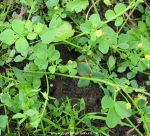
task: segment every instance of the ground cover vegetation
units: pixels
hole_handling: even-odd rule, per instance
[[[150,56],[150,4],[148,0],[68,0],[0,0],[0,135],[13,136],[41,135],[45,136],[52,135],[83,135],[110,136],[125,135],[150,136]],[[55,92],[55,82],[60,90],[60,77],[67,85],[66,89],[69,90],[81,87],[80,96],[71,98],[66,94],[65,98],[61,98],[61,94],[58,94],[61,99],[58,99],[53,95]],[[87,100],[82,97],[82,91],[88,88],[92,88],[86,92],[83,93],[94,92],[95,87],[102,94],[98,99],[98,109],[90,112],[87,110],[89,105]],[[119,127],[121,133],[117,133]],[[95,95],[92,100],[96,99]]]

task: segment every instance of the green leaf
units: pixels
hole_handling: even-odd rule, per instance
[[[22,56],[26,56],[28,52],[29,45],[27,41],[24,37],[22,37],[18,39],[15,44],[16,50],[20,53],[21,53]]]
[[[57,42],[70,38],[72,35],[73,37],[74,31],[73,29],[72,31],[72,25],[71,27],[70,23],[63,21],[61,25],[54,29],[53,29],[55,37],[54,36],[53,42]]]
[[[106,95],[102,98],[101,103],[103,109],[108,109],[113,107],[114,106],[114,102],[112,98],[110,96]]]
[[[89,86],[90,82],[90,80],[80,79],[79,79],[78,83],[78,87],[80,87],[80,88]]]
[[[43,24],[42,24],[38,22],[38,23],[34,25],[34,32],[38,34],[40,34],[42,31],[44,27]]]
[[[6,115],[0,115],[0,128],[3,132],[5,130],[8,122],[8,116]]]
[[[115,12],[112,10],[107,10],[105,14],[105,18],[108,20],[114,17],[115,16]]]
[[[122,65],[118,67],[117,72],[121,73],[125,71],[127,67],[127,65]]]
[[[25,29],[25,27],[23,21],[22,21],[18,19],[14,19],[12,22],[12,27],[14,31],[21,35],[24,33]]]
[[[110,70],[115,66],[116,60],[113,56],[109,56],[108,63],[107,64]]]
[[[128,108],[127,103],[123,101],[117,101],[115,104],[115,109],[118,115],[123,119],[123,118],[127,118],[131,116],[132,114],[131,108]]]
[[[110,107],[108,114],[107,113],[106,123],[109,128],[113,128],[118,124],[120,123],[120,118],[118,114],[116,112],[114,107],[112,107],[111,109]]]
[[[27,39],[32,40],[36,39],[37,35],[36,33],[32,32],[33,33],[28,33],[27,38]]]
[[[122,49],[128,49],[129,48],[129,44],[125,43],[121,43],[117,46]]]
[[[139,108],[144,108],[146,105],[147,101],[141,98],[142,99],[137,100],[137,102],[136,103]]]
[[[132,87],[137,88],[138,88],[138,84],[136,80],[131,80],[130,83]]]
[[[17,55],[14,59],[15,62],[20,62],[24,60],[26,58],[21,56],[22,55]]]
[[[90,33],[91,31],[92,26],[93,27],[91,22],[89,20],[87,21],[86,22],[81,24],[80,27],[81,31],[85,33]],[[97,22],[96,23],[97,25]]]
[[[99,43],[98,49],[104,54],[107,54],[109,50],[110,42],[106,39],[101,39]]]
[[[15,113],[17,114],[13,115],[12,119],[16,119],[23,118],[27,115],[25,115],[21,113]]]
[[[89,4],[88,0],[74,0],[67,2],[66,9],[71,12],[75,11],[77,13],[81,12],[81,11],[86,9],[86,8]]]
[[[115,21],[115,26],[117,26],[117,27],[122,25],[123,21],[123,17],[117,17]]]
[[[57,5],[59,1],[60,0],[48,0],[46,3],[47,7],[50,8],[48,7],[53,7]]]
[[[59,25],[54,27],[53,25],[50,25],[49,29],[47,29],[44,33],[40,35],[42,42],[46,44],[53,42],[57,42],[65,40],[71,37],[72,35],[73,37],[74,31],[73,29],[72,31],[72,27],[68,22],[62,21],[60,25],[59,23]]]
[[[31,21],[29,20],[28,19],[25,23],[25,27],[28,31],[29,32],[31,33],[33,29],[33,25]]]
[[[140,31],[141,33],[142,31],[142,33],[147,31],[147,28],[145,23],[141,21],[138,22],[138,27]]]
[[[78,69],[78,73],[81,75],[89,75],[91,72],[90,66],[85,62],[81,62],[80,64],[79,62],[77,69]]]
[[[54,74],[56,70],[56,65],[52,66],[51,66],[47,69],[51,72],[50,73]]]
[[[14,31],[10,29],[7,29],[3,31],[0,35],[0,41],[1,41],[6,44],[11,45],[16,41],[14,40],[16,40]]]
[[[76,75],[77,73],[77,68],[76,70],[77,66],[77,63],[74,61],[69,60],[66,66],[66,67],[68,70],[70,75]]]
[[[92,24],[93,27],[96,28],[100,25],[101,20],[99,15],[97,14],[92,14],[89,18],[89,20]]]
[[[122,12],[126,9],[126,5],[122,3],[117,3],[117,4],[114,8],[114,10],[116,14],[120,14]]]
[[[54,37],[54,35],[55,35],[53,30],[47,29],[45,32],[40,35],[40,37],[42,41],[42,43],[47,44],[51,43],[53,41]]]
[[[35,65],[38,66],[39,69],[46,69],[49,63],[51,63],[58,60],[60,58],[60,54],[59,51],[56,50],[54,45],[49,45],[49,49],[48,46],[45,44],[40,43],[36,44],[33,48],[33,54],[31,54],[30,59],[33,60],[34,60]]]
[[[54,45],[50,45],[47,51],[48,53],[48,57],[49,61],[55,61],[59,59],[60,58],[60,54],[58,50],[56,50]]]
[[[112,4],[110,0],[103,0],[103,1],[107,6],[111,6]]]
[[[115,44],[115,46],[118,42],[118,37],[116,32],[110,27],[106,25],[107,26],[103,26],[102,30],[105,36],[105,38],[104,38],[106,43],[110,45]],[[101,38],[100,41],[101,43]]]
[[[6,93],[4,95],[3,93],[0,97],[1,102],[4,103],[7,107],[11,107],[12,105],[12,100],[10,95]]]
[[[85,102],[83,98],[81,98],[80,101],[80,111],[84,110],[85,108]]]

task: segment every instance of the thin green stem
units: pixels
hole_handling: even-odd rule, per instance
[[[131,15],[132,15],[135,10],[137,6],[136,4],[130,13],[125,21],[121,27],[118,32],[118,36],[119,34],[129,19]]]
[[[118,17],[122,15],[126,12],[133,7],[137,6],[139,3],[139,1],[138,1],[134,3],[132,3],[124,10],[117,14],[111,18],[105,21],[101,24],[101,27],[106,24],[107,24],[112,21],[116,19]]]
[[[144,136],[143,135],[132,122],[129,118],[126,118],[127,120],[135,130],[140,136]]]
[[[148,134],[150,135],[149,132],[148,126],[144,116],[143,116],[142,112],[138,107],[130,95],[124,91],[127,96],[131,101],[141,116],[144,120],[143,122],[144,122],[145,127]]]
[[[127,88],[135,90],[137,90],[137,88],[127,86],[118,84],[116,84],[112,82],[107,79],[105,80],[91,77],[77,76],[69,75],[67,74],[57,73],[52,74],[55,75],[71,78],[78,79],[82,79],[86,80],[95,81],[106,84],[107,85],[109,85],[117,89],[118,89],[118,88],[123,90]],[[36,71],[24,71],[24,72],[28,73],[32,73],[47,74],[47,75],[52,73],[48,72]],[[138,91],[141,93],[142,93],[147,90],[143,89],[139,89],[138,87]]]
[[[94,0],[91,0],[93,6],[96,14],[100,14],[99,13],[95,4]]]
[[[8,135],[10,133],[9,124],[7,121],[7,129]],[[5,104],[4,107],[5,115],[7,115],[7,110]]]
[[[3,74],[0,74],[0,78],[7,80],[14,81],[17,85],[18,83],[18,81],[12,78],[7,77],[2,75]]]
[[[46,136],[45,127],[44,129],[43,121],[41,121],[42,130],[43,132],[43,136]]]
[[[46,110],[46,109],[48,102],[48,97],[50,89],[49,83],[47,75],[45,75],[46,79],[47,89],[47,93],[46,91],[47,98],[45,98],[45,101],[44,106],[42,110],[42,112],[40,116],[40,119],[42,119]]]
[[[13,4],[13,1],[11,0],[9,2],[8,8],[7,6],[7,10],[3,19],[3,23],[4,22],[7,16],[12,4]]]
[[[83,48],[77,45],[66,40],[64,40],[62,41],[72,46],[81,50],[85,50]]]

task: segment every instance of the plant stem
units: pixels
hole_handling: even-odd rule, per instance
[[[48,76],[48,74],[61,76],[71,78],[78,79],[82,79],[86,80],[95,81],[106,84],[107,85],[109,85],[117,89],[119,88],[123,90],[126,88],[133,89],[133,90],[137,90],[137,88],[127,86],[113,83],[113,82],[108,81],[108,79],[105,80],[91,77],[77,76],[65,74],[60,73],[56,73],[52,74],[49,72],[35,71],[25,71],[23,72],[30,73],[34,73],[43,74],[47,74]],[[143,89],[139,89],[138,87],[138,90],[139,92],[145,94],[143,92],[147,90]]]
[[[103,22],[100,27],[101,27],[106,24],[114,20],[118,17],[122,15],[127,11],[133,7],[137,6],[139,3],[138,1],[134,3],[132,3],[124,10],[117,14],[111,18]]]
[[[131,121],[129,118],[126,118],[127,120],[135,130],[140,136],[144,136],[143,135],[137,128]]]
[[[46,109],[48,102],[48,97],[50,89],[47,75],[45,75],[46,79],[47,87],[47,93],[46,91],[47,98],[45,100],[44,106],[42,112],[40,116],[40,119],[42,119],[46,110]]]
[[[9,124],[7,121],[7,129],[8,135],[10,133]],[[5,104],[4,107],[5,115],[7,115],[7,110]]]
[[[8,8],[7,6],[7,10],[3,19],[3,23],[4,22],[7,16],[12,4],[13,4],[13,1],[11,0],[9,2]]]
[[[125,21],[121,27],[118,32],[118,36],[119,34],[129,19],[131,15],[132,15],[135,10],[137,6],[136,4],[135,6],[130,13]]]
[[[93,6],[95,11],[95,13],[99,15],[99,13],[95,4],[94,0],[91,0]]]
[[[66,40],[64,40],[62,41],[72,46],[81,50],[83,50],[83,48],[77,45]]]

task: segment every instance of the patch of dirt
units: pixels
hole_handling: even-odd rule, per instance
[[[89,87],[85,88],[78,88],[77,85],[77,80],[73,79],[65,78],[61,77],[57,77],[59,78],[56,78],[53,82],[54,87],[53,88],[52,96],[56,98],[61,101],[67,97],[72,98],[84,98],[84,101],[85,99],[87,109],[85,110],[88,112],[99,112],[100,110],[100,99],[101,99],[103,95],[103,91],[98,87],[98,85],[91,84]]]

